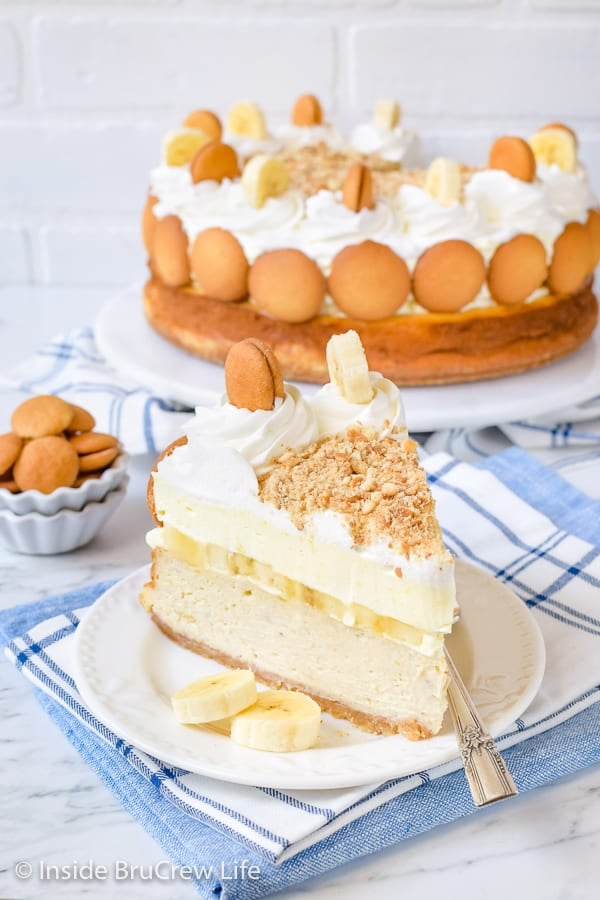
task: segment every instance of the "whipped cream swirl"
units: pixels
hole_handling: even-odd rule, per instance
[[[400,393],[395,384],[377,372],[369,372],[369,378],[373,393],[372,399],[367,403],[351,403],[343,397],[335,384],[329,383],[323,386],[310,402],[316,418],[319,439],[343,432],[352,425],[360,424],[377,430],[381,438],[391,436],[402,438],[407,438],[405,414]]]
[[[475,224],[465,207],[458,202],[451,206],[443,206],[438,199],[430,195],[423,189],[414,185],[406,184],[399,189],[395,202],[395,209],[398,222],[398,233],[393,242],[394,249],[406,258],[411,260],[438,242],[451,239],[473,240],[475,233]]]
[[[178,215],[191,242],[201,232],[212,227],[221,227],[234,233],[242,245],[250,263],[265,250],[289,245],[289,233],[304,215],[304,199],[300,192],[291,190],[277,197],[270,197],[261,208],[255,208],[247,202],[241,182],[226,179],[221,182],[208,180],[193,184],[188,168],[161,166],[152,172],[150,191],[160,199],[154,208],[155,215],[160,218],[170,214]]]
[[[418,161],[418,141],[416,132],[405,129],[401,124],[391,129],[380,128],[372,122],[366,122],[359,125],[353,130],[350,141],[353,148],[363,154],[376,154],[387,160],[394,162],[402,162],[406,165],[416,165]]]
[[[307,126],[283,125],[275,129],[275,138],[281,142],[287,150],[298,150],[308,146],[313,146],[323,142],[333,150],[346,150],[348,145],[346,140],[336,127],[328,123],[318,125]]]
[[[327,275],[334,256],[346,246],[371,239],[385,242],[386,235],[393,234],[395,223],[394,211],[385,200],[379,199],[373,209],[363,209],[357,212],[350,210],[343,204],[340,193],[326,190],[322,190],[306,199],[305,216],[299,236],[299,246],[310,256],[315,259]]]
[[[269,464],[286,450],[302,448],[317,438],[317,427],[314,413],[298,389],[287,384],[285,398],[276,398],[273,410],[252,411],[234,406],[224,397],[217,407],[197,407],[195,416],[185,429],[189,445],[196,446],[202,451],[206,446],[223,445],[233,449],[245,459],[258,474],[268,470]]]
[[[473,242],[488,260],[499,245],[519,233],[535,234],[545,246],[548,254],[552,252],[553,243],[563,230],[565,223],[562,217],[549,207],[544,186],[538,182],[529,183],[516,178],[501,170],[489,170],[476,173],[465,188],[465,210],[471,217],[476,229]]]
[[[587,173],[583,167],[579,166],[575,172],[565,172],[556,165],[547,166],[538,164],[537,169],[537,175],[543,185],[546,201],[553,211],[567,221],[577,221],[581,223],[586,221],[589,208],[599,205],[591,190]]]

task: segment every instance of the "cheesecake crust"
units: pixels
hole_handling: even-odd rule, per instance
[[[225,303],[202,295],[190,288],[169,288],[154,274],[144,288],[144,312],[151,327],[170,342],[203,359],[222,364],[231,345],[250,336],[269,344],[276,352],[285,378],[318,383],[328,382],[325,347],[331,335],[352,329],[359,333],[371,368],[402,386],[434,385],[484,380],[522,372],[541,366],[574,352],[591,336],[598,319],[598,304],[591,288],[591,280],[573,296],[549,296],[515,307],[486,307],[455,313],[406,314],[371,321],[322,314],[304,323],[287,323],[261,314],[252,302]]]

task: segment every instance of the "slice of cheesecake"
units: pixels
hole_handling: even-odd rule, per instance
[[[415,443],[407,438],[398,390],[376,373],[369,373],[358,338],[352,334],[333,337],[328,356],[333,379],[312,402],[279,380],[276,361],[267,348],[251,343],[269,362],[255,369],[245,357],[247,342],[235,346],[226,370],[229,397],[216,409],[198,409],[184,442],[164,455],[153,474],[149,496],[158,526],[147,537],[152,550],[152,576],[141,600],[163,632],[188,648],[232,667],[251,668],[264,683],[308,692],[325,710],[376,733],[400,732],[412,739],[428,737],[439,731],[446,706],[447,669],[442,646],[455,616],[454,563],[444,545],[424,473],[418,461]],[[246,397],[252,385],[263,407]]]

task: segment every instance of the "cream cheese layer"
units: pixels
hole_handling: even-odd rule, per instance
[[[154,498],[157,515],[163,523],[199,543],[214,544],[227,550],[270,565],[281,575],[334,598],[347,606],[358,604],[378,615],[392,618],[426,632],[450,632],[455,610],[454,565],[451,555],[445,552],[425,558],[407,558],[387,547],[353,547],[341,517],[330,514],[312,515],[302,530],[297,529],[286,512],[261,501],[249,492],[239,493],[233,505],[200,498],[169,481],[159,470],[154,476]]]

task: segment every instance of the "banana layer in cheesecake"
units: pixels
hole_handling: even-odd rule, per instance
[[[349,627],[358,628],[406,645],[428,656],[438,656],[443,652],[444,634],[439,632],[426,632],[387,616],[378,615],[364,605],[357,603],[344,604],[332,596],[308,587],[303,583],[280,574],[270,565],[215,545],[197,542],[170,526],[153,529],[146,538],[151,548],[164,550],[180,561],[197,570],[235,576],[242,576],[263,591],[280,598],[283,602],[291,601],[304,603]]]
[[[161,629],[180,644],[231,667],[250,668],[261,681],[273,686],[300,690],[311,695],[326,711],[378,734],[401,733],[411,739],[426,738],[439,731],[446,706],[447,669],[444,656],[429,657],[395,641],[380,637],[369,630],[348,627],[298,599],[285,600],[259,587],[244,575],[233,575],[195,568],[176,558],[172,553],[159,548],[153,550],[152,580],[145,589],[141,600]]]

